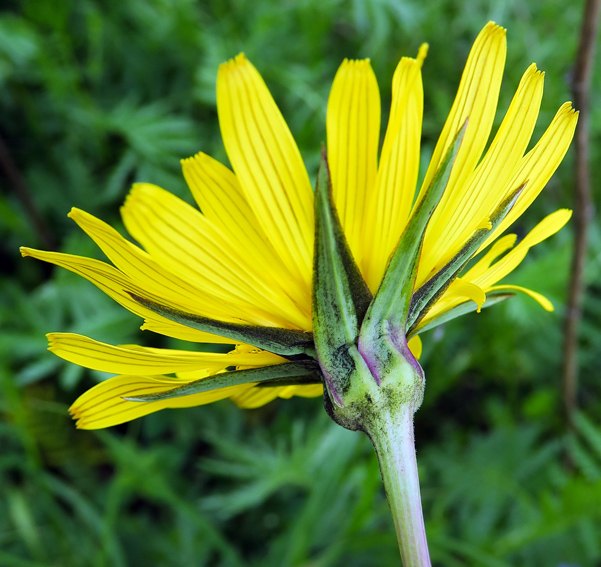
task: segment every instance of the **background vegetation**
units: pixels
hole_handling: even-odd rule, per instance
[[[0,215],[2,281],[0,287],[0,565],[10,567],[263,566],[398,566],[398,553],[374,455],[366,438],[331,424],[317,400],[276,401],[259,410],[240,411],[227,401],[202,408],[163,412],[103,432],[76,431],[65,410],[79,394],[105,376],[66,364],[46,351],[46,331],[75,331],[116,344],[131,342],[169,347],[174,342],[138,331],[141,322],[82,279],[18,255],[19,244],[102,257],[65,215],[75,205],[119,227],[118,209],[132,181],[152,181],[189,200],[177,160],[202,150],[226,162],[216,119],[215,80],[218,64],[243,50],[257,66],[277,99],[312,174],[325,133],[325,102],[336,69],[343,57],[371,57],[387,108],[391,75],[401,54],[414,55],[423,40],[431,44],[424,71],[425,91],[424,153],[427,159],[451,104],[470,44],[490,18],[509,28],[509,55],[500,105],[501,117],[525,68],[533,60],[548,73],[539,134],[569,94],[568,82],[575,55],[582,11],[582,2],[502,0],[283,0],[4,0],[0,17],[0,135],[6,148],[2,153]],[[425,337],[426,398],[415,422],[430,549],[436,565],[498,567],[601,566],[601,353],[601,241],[594,225],[580,354],[581,380],[579,399],[583,410],[572,433],[567,432],[561,401],[561,333],[571,242],[569,227],[538,248],[508,281],[533,287],[554,300],[556,312],[548,315],[526,296],[447,325]],[[547,213],[572,203],[572,161],[569,157],[515,230],[522,235]],[[601,73],[596,72],[592,104],[593,179],[600,179],[601,117]]]

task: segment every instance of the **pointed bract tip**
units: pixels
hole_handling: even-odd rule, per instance
[[[326,144],[323,142],[322,141],[321,148],[321,160],[327,164],[327,151]]]

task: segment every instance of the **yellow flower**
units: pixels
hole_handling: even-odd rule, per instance
[[[102,221],[76,208],[69,215],[98,245],[114,265],[83,257],[23,248],[22,253],[66,268],[90,280],[116,301],[145,320],[142,328],[191,342],[237,344],[228,354],[146,348],[133,345],[113,346],[71,333],[50,333],[50,350],[60,357],[85,367],[117,374],[83,394],[70,408],[79,428],[105,428],[169,407],[190,407],[229,397],[241,407],[256,407],[278,397],[322,395],[321,383],[264,387],[251,382],[159,401],[134,401],[128,398],[159,393],[237,368],[250,369],[286,363],[289,358],[195,328],[152,308],[155,302],[174,311],[221,322],[310,332],[312,328],[311,290],[314,229],[313,192],[305,166],[290,131],[260,75],[243,54],[221,66],[217,82],[218,113],[223,139],[234,172],[203,153],[182,161],[183,174],[202,213],[159,187],[145,183],[135,184],[121,211],[127,231],[143,248],[134,245]],[[495,285],[521,262],[530,248],[555,233],[569,220],[570,211],[560,210],[546,217],[515,247],[516,235],[500,236],[528,207],[544,187],[567,151],[578,117],[568,102],[561,107],[541,139],[526,153],[538,115],[544,78],[533,64],[525,72],[504,119],[486,152],[497,104],[506,51],[505,29],[489,22],[478,36],[470,52],[455,100],[441,134],[416,199],[423,106],[421,68],[427,49],[423,45],[416,59],[402,58],[394,74],[390,117],[379,161],[380,103],[378,86],[369,61],[344,61],[334,80],[327,110],[327,144],[334,199],[350,249],[372,293],[376,292],[415,203],[432,181],[456,135],[468,120],[446,189],[426,228],[414,291],[418,289],[450,262],[477,230],[491,228],[490,216],[518,187],[524,187],[511,210],[478,251],[493,244],[477,263],[455,280],[410,330],[410,347],[417,356],[422,348],[417,333],[450,315],[455,307],[481,307],[485,301],[520,289],[551,311],[550,301],[535,292],[509,285]]]

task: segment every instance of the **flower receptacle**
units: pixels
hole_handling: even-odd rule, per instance
[[[381,415],[400,413],[409,410],[412,416],[422,403],[425,384],[424,372],[404,341],[400,344],[389,334],[384,334],[368,344],[348,345],[343,354],[338,352],[337,359],[338,363],[344,357],[344,365],[337,365],[338,371],[334,376],[323,369],[331,364],[321,364],[327,394],[324,398],[325,409],[335,422],[348,429],[370,432]],[[341,368],[346,368],[346,373],[341,372]]]

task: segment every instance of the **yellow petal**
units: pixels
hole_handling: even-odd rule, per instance
[[[362,240],[365,230],[364,221],[367,193],[373,190],[377,169],[377,157],[380,129],[380,99],[376,78],[368,60],[354,61],[344,60],[335,77],[328,101],[326,126],[327,130],[328,159],[332,182],[333,196],[348,243],[357,263],[361,266],[363,262],[363,251]]]
[[[469,117],[468,125],[448,183],[447,193],[452,193],[455,186],[461,188],[477,164],[488,140],[495,114],[506,55],[506,30],[489,21],[476,39],[467,60],[456,97],[435,149],[422,186],[420,197],[431,182],[455,136]]]
[[[218,343],[231,343],[234,341],[219,336],[192,329],[166,319],[144,307],[132,299],[130,293],[160,302],[162,298],[150,297],[147,291],[139,286],[135,282],[112,266],[100,261],[75,255],[43,251],[22,247],[21,252],[23,256],[30,256],[65,268],[85,278],[95,285],[110,297],[134,314],[146,319],[145,328],[156,330],[161,329],[165,335],[197,342]]]
[[[402,58],[394,74],[391,112],[383,147],[374,190],[368,190],[366,197],[366,216],[363,228],[360,232],[363,242],[363,273],[372,292],[376,291],[382,279],[390,257],[394,250],[405,227],[414,196],[419,168],[421,129],[423,110],[423,92],[420,65],[415,59]]]
[[[292,273],[310,287],[313,245],[313,194],[307,173],[295,142],[282,116],[259,73],[242,54],[234,59],[220,66],[217,82],[217,102],[220,127],[228,156],[248,202],[272,245]]]
[[[514,234],[509,234],[496,241],[491,248],[464,276],[464,278],[470,281],[475,280],[486,272],[490,267],[494,260],[513,247],[518,236]]]
[[[464,276],[453,281],[447,290],[431,309],[419,324],[417,329],[421,329],[429,324],[429,322],[457,306],[470,300],[477,304],[477,312],[480,312],[482,306],[486,300],[486,295],[481,286],[476,283],[467,280]]]
[[[477,285],[468,281],[466,281],[462,278],[457,278],[451,285],[445,294],[444,299],[446,301],[452,301],[459,298],[462,302],[468,299],[474,301],[477,306],[477,312],[480,312],[482,306],[486,300],[486,296],[483,290]]]
[[[193,196],[205,217],[220,227],[223,231],[233,235],[234,240],[253,243],[253,247],[262,247],[269,249],[265,244],[265,236],[258,221],[245,197],[238,180],[233,172],[221,163],[201,152],[192,157],[181,160],[183,175]]]
[[[136,346],[115,346],[100,342],[81,335],[70,333],[51,333],[47,335],[49,342],[49,350],[63,359],[78,365],[100,371],[118,374],[147,374],[152,375],[199,370],[211,370],[215,373],[230,366],[243,366],[255,367],[283,363],[285,359],[264,351],[245,353],[235,351],[225,354],[159,349]]]
[[[73,208],[69,215],[97,244],[118,269],[150,293],[163,299],[165,303],[180,305],[183,310],[219,319],[229,316],[226,301],[232,301],[236,296],[232,293],[228,294],[216,287],[209,278],[205,278],[197,283],[206,283],[209,289],[201,287],[178,276],[176,269],[171,270],[167,269],[148,254],[125,239],[111,226],[83,211]],[[148,218],[146,222],[150,223],[154,219]],[[211,292],[218,293],[216,297],[212,296]]]
[[[253,263],[254,258],[249,256],[242,247],[235,248],[226,237],[197,210],[163,189],[150,184],[136,184],[121,211],[126,227],[132,236],[142,244],[158,265],[159,273],[176,274],[183,280],[192,283],[197,288],[195,301],[207,316],[221,319],[229,313],[252,324],[293,328],[306,328],[311,323],[307,314],[303,314],[287,295],[277,291]],[[109,256],[118,267],[127,273],[132,269],[130,257],[119,266],[114,258]],[[157,294],[169,297],[165,290],[157,290]]]
[[[498,131],[482,161],[465,181],[465,186],[450,186],[432,218],[430,230],[424,244],[425,253],[422,259],[422,275],[446,265],[476,230],[485,226],[490,229],[489,216],[509,193],[515,189],[513,177],[527,147],[536,123],[543,91],[543,74],[539,72],[533,63],[526,71]]]
[[[492,264],[494,260],[513,245],[515,241],[515,235],[507,235],[498,241],[485,256],[468,271],[450,285],[448,289],[420,323],[418,328],[422,328],[435,318],[464,302],[468,298],[474,300],[481,308],[483,294],[497,291],[508,291],[515,290],[522,291],[535,299],[547,310],[552,310],[552,306],[548,300],[536,292],[517,286],[506,285],[492,286],[516,268],[526,256],[529,249],[559,231],[567,222],[571,215],[571,210],[561,209],[544,218],[522,241],[499,260]],[[475,290],[475,294],[470,297],[469,289]]]
[[[421,68],[425,59],[427,56],[429,49],[429,44],[425,43],[421,44],[418,50],[417,59],[416,57],[417,62]]]
[[[513,190],[527,182],[524,190],[518,199],[515,205],[497,229],[483,245],[481,249],[488,245],[491,241],[504,232],[515,220],[521,216],[543,189],[561,162],[568,149],[574,134],[579,114],[572,108],[571,103],[566,102],[558,111],[549,127],[534,148],[523,157],[508,185],[507,195]]]
[[[115,376],[98,384],[86,392],[76,400],[69,410],[75,420],[78,428],[83,429],[99,429],[123,423],[166,408],[182,408],[203,405],[223,399],[251,388],[253,384],[230,387],[212,391],[183,397],[151,402],[141,402],[125,401],[123,397],[133,397],[165,392],[186,382],[162,376]]]
[[[531,297],[537,301],[546,311],[551,312],[554,310],[552,303],[545,297],[541,294],[532,290],[525,288],[521,286],[511,285],[500,285],[487,288],[486,292],[489,293],[495,292],[514,291],[519,291]]]
[[[249,409],[260,407],[272,401],[278,397],[288,399],[294,396],[309,397],[317,397],[323,395],[323,387],[320,383],[315,385],[301,386],[262,387],[254,387],[231,396],[231,398],[239,407]]]
[[[231,339],[210,334],[182,325],[173,322],[169,320],[163,319],[156,315],[156,318],[146,318],[140,329],[150,331],[155,333],[189,342],[204,343],[216,343],[233,344],[235,341]]]
[[[414,335],[408,342],[408,346],[411,352],[415,358],[419,360],[421,356],[422,352],[422,340],[418,335]]]
[[[469,271],[462,277],[467,280],[472,281],[485,288],[499,281],[515,269],[522,262],[530,248],[548,238],[560,230],[567,223],[571,216],[572,212],[566,209],[561,209],[547,216],[510,251],[506,255],[483,272],[480,270],[473,272]]]
[[[318,397],[323,395],[323,384],[312,384],[314,385],[299,386],[295,386],[294,394],[292,395],[296,396],[309,398]]]
[[[265,281],[281,295],[289,296],[295,305],[292,309],[299,309],[309,321],[311,316],[310,288],[306,287],[305,282],[295,278],[288,270],[269,242],[245,196],[235,175],[226,167],[206,154],[200,153],[181,162],[184,176],[195,199],[206,218],[221,231],[223,238],[234,244],[235,248],[241,252],[241,260],[246,268],[260,274]],[[304,330],[311,330],[306,325]]]
[[[257,386],[234,395],[231,398],[239,407],[248,409],[263,406],[278,397],[288,399],[294,396],[306,397],[307,398],[318,397],[323,395],[323,384],[310,384],[312,385],[294,386],[270,387],[265,387]]]
[[[264,387],[260,388],[254,388],[248,389],[232,396],[231,399],[235,403],[241,408],[252,409],[263,406],[277,398],[280,392],[288,387]]]

